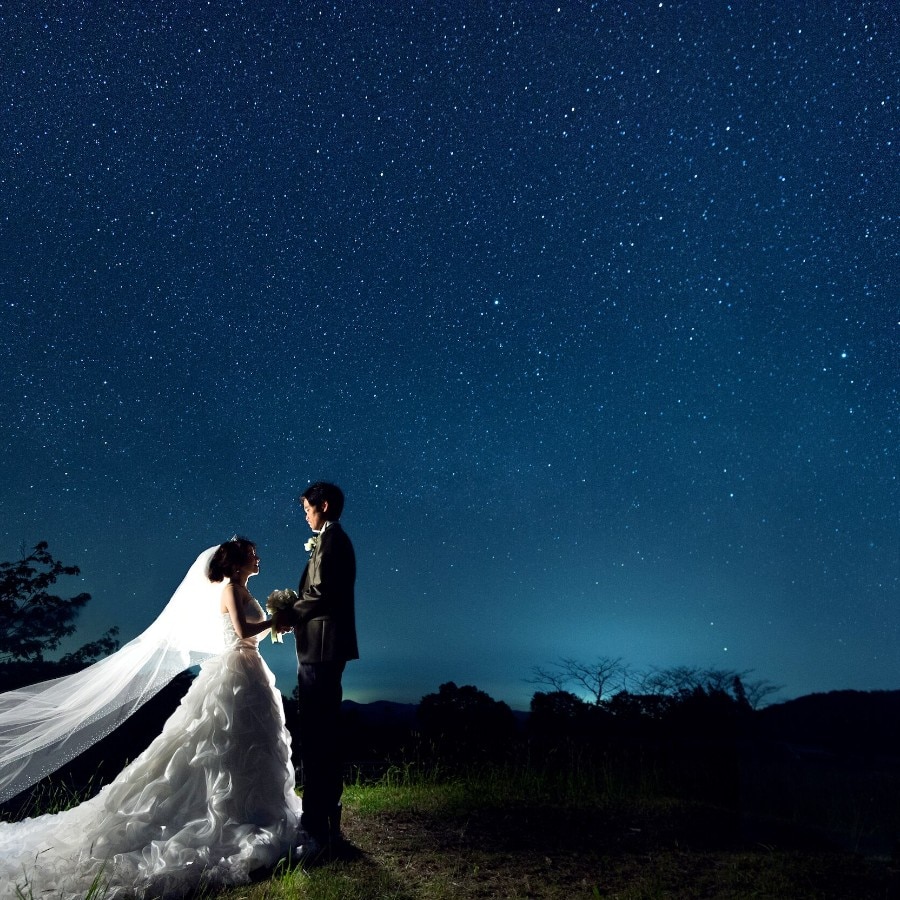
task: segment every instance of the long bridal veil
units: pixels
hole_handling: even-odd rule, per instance
[[[217,547],[211,547],[199,556],[161,613],[146,630],[115,653],[77,673],[0,694],[0,801],[6,800],[43,778],[107,735],[185,669],[221,652],[224,646],[218,600],[223,586],[209,582],[206,568]]]

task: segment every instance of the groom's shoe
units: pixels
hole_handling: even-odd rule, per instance
[[[326,853],[326,847],[323,843],[313,836],[302,832],[298,845],[292,853],[292,861],[296,864],[306,869],[314,866],[324,861]]]
[[[328,818],[328,843],[329,857],[334,860],[349,861],[360,859],[364,854],[360,849],[347,840],[341,829],[341,816],[342,808],[340,802],[334,811]]]

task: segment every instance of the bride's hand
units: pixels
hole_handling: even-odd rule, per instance
[[[274,628],[280,633],[284,633],[292,630],[293,627],[287,619],[285,612],[281,610],[278,610],[274,612],[272,619]]]

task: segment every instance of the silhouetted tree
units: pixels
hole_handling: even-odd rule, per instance
[[[417,718],[423,735],[445,761],[459,761],[495,757],[508,751],[516,735],[516,723],[510,707],[504,702],[495,700],[484,692],[470,685],[458,687],[453,681],[441,685],[437,693],[424,696],[418,708]]]
[[[118,628],[111,628],[97,640],[87,643],[56,661],[46,660],[45,655],[58,649],[63,638],[74,635],[78,615],[90,599],[90,593],[81,593],[66,600],[48,590],[63,576],[76,576],[80,574],[78,566],[65,566],[50,555],[47,542],[40,542],[17,562],[0,562],[0,667],[5,689],[31,681],[39,680],[83,667],[118,648]]]
[[[569,691],[558,690],[550,692],[536,692],[531,701],[530,707],[532,716],[543,717],[555,722],[560,721],[573,721],[583,716],[589,704]]]
[[[673,702],[672,698],[663,694],[646,694],[621,691],[612,696],[606,704],[606,709],[618,722],[657,721],[662,720]]]
[[[756,710],[760,709],[767,698],[781,690],[782,686],[775,684],[764,679],[759,679],[752,682],[747,682],[745,677],[747,673],[742,673],[741,681],[745,694],[748,703],[752,709]]]
[[[570,692],[564,691],[537,692],[533,695],[530,705],[530,716],[528,722],[528,729],[531,735],[546,740],[557,741],[561,738],[588,738],[596,734],[600,727],[600,710]]]
[[[679,694],[666,712],[665,721],[673,733],[685,738],[724,741],[733,739],[751,711],[746,701],[742,703],[724,689],[698,685],[692,689]]]
[[[764,680],[747,682],[748,671],[738,672],[734,670],[681,666],[664,669],[652,669],[641,677],[641,688],[644,693],[669,696],[677,700],[689,699],[699,689],[707,695],[719,694],[723,695],[739,706],[755,709],[768,696],[778,691],[779,687]]]
[[[529,682],[550,687],[553,692],[566,692],[568,687],[574,686],[578,692],[585,695],[593,705],[598,706],[615,690],[624,690],[629,673],[629,667],[619,658],[602,656],[592,663],[586,664],[570,658],[564,658],[548,666],[534,666]]]
[[[571,658],[563,658],[553,664],[533,667],[529,682],[551,688],[544,696],[571,694],[613,714],[634,721],[637,715],[660,719],[674,703],[690,700],[699,687],[704,695],[722,694],[739,707],[756,710],[764,700],[781,689],[765,680],[747,681],[748,671],[738,672],[733,670],[682,666],[663,669],[653,668],[645,672],[635,672],[619,657],[601,656],[592,663],[584,663]],[[628,690],[630,680],[638,690]]]

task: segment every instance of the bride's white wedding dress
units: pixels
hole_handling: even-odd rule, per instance
[[[83,900],[95,879],[109,888],[104,898],[178,896],[202,884],[223,885],[246,883],[252,870],[273,865],[290,851],[296,840],[301,804],[294,791],[295,782],[280,695],[274,687],[274,677],[258,652],[258,637],[242,640],[235,634],[229,615],[222,616],[226,650],[205,663],[181,703],[152,744],[96,796],[67,811],[14,823],[0,823],[0,899],[23,897]]]

